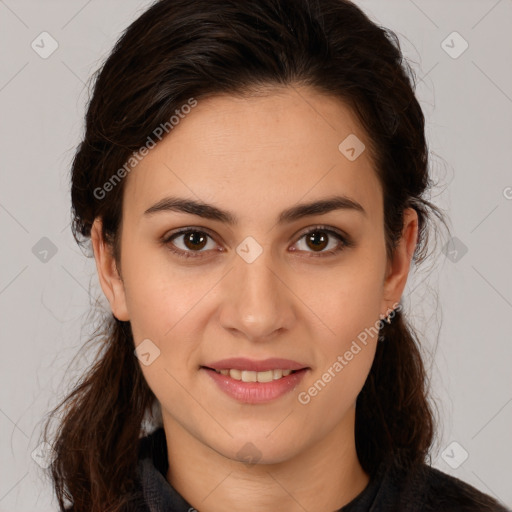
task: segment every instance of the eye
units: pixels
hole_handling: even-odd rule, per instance
[[[203,253],[206,246],[206,250],[214,248],[215,247],[208,247],[208,239],[213,240],[211,236],[206,232],[201,230],[191,228],[187,228],[172,234],[166,237],[161,242],[168,247],[170,251],[181,257],[187,258],[192,257],[201,257],[201,254],[193,254],[196,253]],[[180,238],[183,240],[177,245],[174,241]],[[216,246],[214,242],[212,246]]]
[[[303,241],[303,245],[307,253],[309,248],[313,248],[312,254],[309,255],[310,257],[325,256],[333,255],[343,250],[344,248],[353,247],[353,243],[349,237],[336,230],[322,226],[317,226],[302,234],[297,244]],[[331,245],[331,249],[326,251],[325,249]]]
[[[348,236],[334,229],[323,226],[315,226],[301,235],[296,245],[301,243],[304,238],[305,249],[299,249],[299,251],[306,252],[313,252],[307,257],[313,257],[334,255],[346,248],[355,246]],[[215,249],[216,244],[210,234],[204,230],[189,227],[171,234],[162,239],[162,244],[179,257],[188,258],[196,258],[203,257],[203,253],[209,250]],[[331,250],[324,250],[331,245]],[[313,251],[308,251],[308,248],[313,248]],[[298,249],[292,249],[293,253]],[[176,240],[183,239],[177,243]],[[210,240],[212,242],[209,247]]]

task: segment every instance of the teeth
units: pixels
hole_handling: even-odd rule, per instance
[[[271,382],[273,379],[273,370],[267,370],[269,371],[259,372],[251,372],[249,373],[254,373],[257,381],[260,382]],[[243,379],[243,374],[242,377]]]
[[[277,380],[290,374],[293,370],[284,370],[278,369],[270,370],[259,372],[234,369],[223,369],[214,371],[223,375],[228,375],[232,378],[236,380],[240,380],[244,382],[270,382],[273,380]]]
[[[229,376],[234,379],[239,380],[241,380],[241,374],[242,372],[240,370],[232,369],[230,370],[229,371]]]

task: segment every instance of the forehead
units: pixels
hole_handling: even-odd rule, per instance
[[[254,220],[257,213],[261,222],[264,216],[274,219],[282,209],[300,201],[310,201],[336,193],[350,197],[363,205],[370,219],[377,220],[382,214],[382,192],[369,152],[369,140],[349,107],[334,97],[321,94],[309,88],[296,88],[288,87],[275,90],[264,95],[243,97],[222,95],[200,100],[186,115],[182,115],[170,133],[149,152],[127,177],[123,216],[141,216],[145,210],[167,195],[187,197],[217,204],[237,213],[238,217]],[[338,146],[346,140],[367,148],[354,160],[350,160]]]

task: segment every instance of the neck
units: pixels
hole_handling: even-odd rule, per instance
[[[202,443],[169,417],[164,417],[164,426],[167,442],[169,466],[167,480],[186,501],[202,512],[219,512],[227,510],[249,510],[253,512],[262,512],[272,510],[278,512],[303,512],[307,510],[331,512],[339,509],[356,497],[368,485],[369,477],[362,468],[356,454],[354,433],[355,409],[351,409],[346,418],[327,435],[313,443],[292,458],[278,463],[249,464],[228,458]]]

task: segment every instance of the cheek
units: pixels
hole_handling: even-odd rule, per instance
[[[361,256],[357,262],[330,274],[328,280],[322,282],[323,286],[316,287],[306,295],[312,310],[319,313],[318,329],[312,330],[311,337],[315,342],[318,358],[318,368],[300,391],[305,392],[303,403],[316,401],[317,407],[326,406],[327,415],[337,415],[354,402],[366,379],[372,365],[379,333],[382,293],[382,277],[385,265],[378,258]]]
[[[141,368],[148,384],[160,401],[182,400],[180,384],[185,383],[197,370],[206,315],[204,308],[207,301],[207,295],[218,280],[218,275],[206,276],[204,272],[187,269],[179,269],[163,255],[154,250],[145,252],[141,250],[137,252],[127,253],[123,269],[127,301],[133,335],[136,347],[147,339],[152,343],[148,345],[158,355],[150,365],[146,366],[141,363]],[[162,389],[165,396],[158,394]]]
[[[172,265],[163,248],[156,249],[149,247],[147,241],[138,243],[134,240],[127,240],[124,256],[123,267],[123,277],[125,282],[126,300],[135,339],[154,338],[162,341],[171,335],[174,331],[179,330],[181,319],[185,318],[199,299],[198,295],[203,287],[199,276],[196,282],[190,273],[179,271],[176,265]]]
[[[378,341],[379,323],[366,304],[360,309],[347,307],[343,313],[339,315],[337,323],[333,324],[336,336],[323,337],[317,338],[318,364],[315,370],[297,391],[297,401],[305,407],[304,413],[313,420],[316,415],[321,415],[326,424],[337,424],[354,404],[366,380],[372,366]]]
[[[319,329],[333,344],[342,349],[343,340],[347,341],[354,338],[365,329],[374,325],[379,318],[383,292],[382,279],[384,268],[380,261],[361,258],[354,258],[354,261],[338,267],[331,272],[318,273],[314,278],[309,274],[298,280],[294,289],[298,295],[317,316]]]
[[[146,365],[139,355],[141,370],[148,385],[162,405],[162,411],[172,410],[173,404],[190,403],[190,397],[186,391],[190,377],[197,372],[197,363],[201,337],[197,315],[200,310],[198,302],[205,293],[202,286],[190,286],[190,279],[172,271],[170,265],[155,264],[148,266],[142,264],[142,258],[126,266],[127,300],[132,331],[136,346],[146,342],[152,357],[150,364]],[[194,413],[188,412],[183,416],[191,416],[191,421],[199,422],[200,412],[193,409]]]

